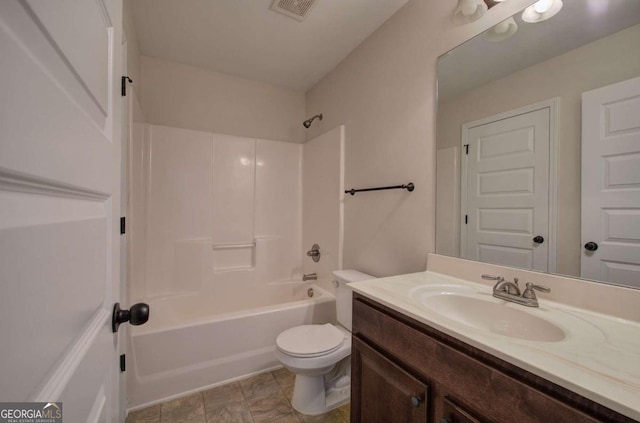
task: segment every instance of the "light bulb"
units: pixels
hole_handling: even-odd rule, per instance
[[[504,21],[494,26],[494,31],[498,34],[502,34],[506,33],[509,29],[510,24],[508,21]]]
[[[477,6],[476,4],[469,2],[467,3],[465,3],[462,9],[462,11],[463,15],[467,16],[471,16],[476,12]]]
[[[488,41],[493,42],[498,42],[503,41],[507,39],[517,32],[518,27],[512,16],[506,20],[499,23],[485,33],[485,37]]]
[[[540,0],[533,5],[534,9],[537,13],[542,14],[546,12],[552,7],[554,0]]]
[[[487,6],[484,0],[458,0],[458,3],[454,13],[453,22],[457,25],[473,22],[483,16],[487,10]]]
[[[562,0],[539,0],[538,2],[526,8],[522,14],[522,21],[529,23],[535,23],[544,21],[554,16],[562,9],[563,5]]]

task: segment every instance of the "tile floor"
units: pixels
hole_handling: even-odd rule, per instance
[[[320,422],[325,423],[348,423],[350,411],[349,403],[322,416],[308,416],[297,413],[292,407],[290,401],[293,392],[294,374],[284,368],[183,397],[130,413],[125,423],[216,423],[220,422],[245,423],[266,423],[270,422],[291,423]]]

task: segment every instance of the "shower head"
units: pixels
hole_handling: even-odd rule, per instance
[[[309,119],[304,121],[303,124],[303,125],[305,128],[309,128],[310,127],[312,122],[317,118],[320,120],[324,119],[323,118],[323,114],[318,114]]]

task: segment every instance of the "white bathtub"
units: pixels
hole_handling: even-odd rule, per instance
[[[150,301],[150,319],[144,326],[132,327],[132,333],[129,357],[128,393],[130,409],[137,409],[194,391],[214,386],[281,366],[274,356],[276,336],[282,331],[293,326],[305,324],[335,322],[335,296],[314,285],[303,284],[297,281],[266,285],[262,288],[243,293],[206,296],[194,295],[166,298]],[[312,298],[307,297],[307,289],[313,287],[314,293]]]

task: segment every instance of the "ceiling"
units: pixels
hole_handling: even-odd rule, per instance
[[[131,0],[140,54],[183,63],[254,80],[261,81],[302,91],[306,91],[331,70],[358,45],[395,13],[408,0],[317,0],[302,23],[270,9],[273,0]]]
[[[564,53],[633,25],[640,23],[640,0],[564,0],[564,6],[557,15],[546,21],[534,24],[524,23],[519,12],[514,17],[519,29],[512,37],[500,42],[490,42],[482,34],[456,48],[438,60],[438,101],[445,101],[469,90]]]

